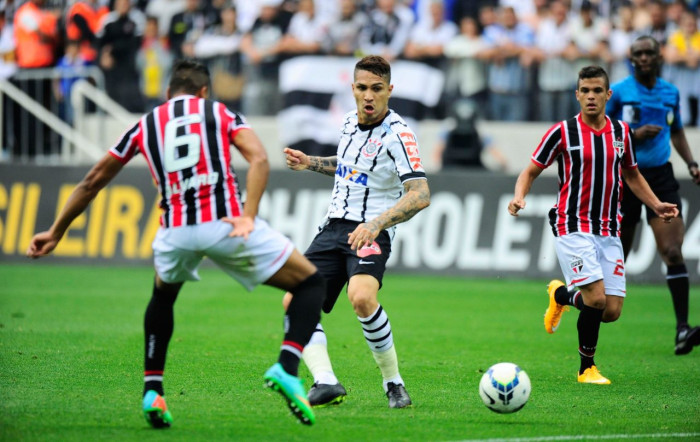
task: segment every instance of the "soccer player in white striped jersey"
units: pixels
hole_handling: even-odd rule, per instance
[[[345,115],[336,157],[308,156],[299,150],[285,149],[287,165],[293,170],[308,170],[335,177],[330,206],[319,233],[304,254],[327,280],[327,291],[323,311],[329,314],[343,287],[347,284],[347,294],[362,327],[364,336],[383,377],[383,386],[391,408],[404,408],[412,404],[400,374],[391,326],[386,312],[377,300],[396,225],[406,221],[430,204],[428,184],[422,164],[415,135],[402,118],[387,106],[392,90],[390,65],[381,56],[366,56],[355,65],[352,88],[358,109]],[[327,350],[327,339],[319,323],[316,330],[301,356],[314,377],[314,384],[309,391],[309,401],[313,407],[341,403],[347,393],[334,374]],[[286,294],[285,307],[293,296]]]
[[[514,197],[507,207],[513,217],[525,208],[525,199],[534,181],[545,168],[557,161],[559,176],[558,199],[548,215],[554,236],[556,253],[567,284],[553,279],[548,286],[549,306],[545,313],[544,325],[548,333],[554,333],[564,310],[582,300],[577,324],[580,361],[577,380],[581,383],[610,384],[610,380],[600,373],[594,361],[601,321],[612,322],[620,315],[626,292],[624,258],[620,236],[621,214],[620,205],[623,176],[631,191],[661,218],[668,221],[679,214],[675,204],[661,202],[652,191],[637,167],[628,124],[605,115],[605,105],[612,95],[607,74],[600,66],[587,66],[579,71],[576,94],[581,110],[575,117],[555,124],[545,135],[526,166],[517,179]]]

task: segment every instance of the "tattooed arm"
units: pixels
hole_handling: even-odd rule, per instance
[[[307,169],[308,170],[320,173],[325,175],[334,176],[337,166],[337,156],[327,157],[309,156],[298,150],[288,148],[284,148],[284,152],[286,157],[286,163],[288,168],[298,171]]]
[[[414,179],[404,183],[405,194],[399,199],[395,205],[367,223],[360,224],[349,236],[348,242],[353,250],[358,249],[373,242],[381,231],[390,227],[408,220],[430,204],[430,193],[427,180],[423,179]]]

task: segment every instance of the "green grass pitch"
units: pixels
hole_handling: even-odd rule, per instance
[[[329,336],[329,348],[336,373],[350,392],[344,405],[317,410],[317,424],[309,428],[296,423],[279,396],[263,387],[262,374],[276,360],[282,336],[281,292],[262,286],[250,294],[214,268],[202,269],[202,282],[186,284],[176,305],[176,323],[166,370],[166,399],[174,417],[174,427],[160,431],[148,429],[139,407],[142,387],[143,314],[151,292],[152,269],[140,268],[74,267],[36,263],[0,266],[0,440],[83,441],[207,441],[218,440],[343,441],[447,441],[506,438],[523,441],[632,439],[639,440],[700,440],[700,347],[687,356],[673,356],[674,321],[670,297],[665,286],[630,285],[623,315],[616,324],[603,324],[596,359],[602,373],[613,381],[610,386],[578,385],[575,375],[578,365],[575,310],[565,314],[557,334],[547,335],[541,323],[546,306],[545,281],[485,280],[388,274],[379,299],[391,318],[402,373],[415,405],[411,409],[389,410],[381,386],[381,379],[348,301],[342,296],[333,313],[322,319]],[[518,413],[500,416],[483,407],[476,388],[482,374],[491,364],[504,361],[516,362],[530,375],[533,390],[527,405]],[[691,289],[691,322],[700,323],[700,292]],[[312,381],[305,367],[300,370],[308,387]]]

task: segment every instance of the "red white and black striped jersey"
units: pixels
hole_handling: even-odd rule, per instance
[[[531,161],[540,168],[546,168],[556,160],[558,165],[559,191],[557,201],[549,214],[549,221],[555,236],[561,236],[574,232],[589,233],[602,236],[618,236],[622,217],[620,206],[622,195],[622,182],[621,167],[633,169],[637,167],[636,161],[627,124],[606,116],[606,126],[597,132],[583,122],[580,113],[576,117],[557,123],[549,129],[531,157]]]
[[[132,127],[123,136],[109,151],[114,158],[125,164],[140,152],[144,155],[161,198],[160,205],[163,211],[160,224],[165,227],[174,227],[204,223],[228,216],[239,216],[242,212],[241,196],[235,173],[232,169],[230,145],[239,130],[250,128],[243,116],[230,111],[221,103],[189,95],[180,95],[159,106],[145,115]]]

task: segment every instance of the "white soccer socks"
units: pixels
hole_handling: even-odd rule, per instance
[[[317,324],[315,332],[313,333],[309,342],[304,349],[302,356],[303,360],[313,377],[315,383],[331,385],[339,384],[339,382],[334,373],[327,349],[327,339],[321,323]]]
[[[366,318],[357,317],[361,323],[366,341],[379,368],[382,374],[384,391],[387,392],[387,384],[390,382],[403,385],[404,383],[399,373],[398,365],[398,361],[392,335],[391,326],[387,315],[380,304],[376,311]]]

